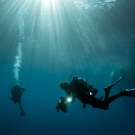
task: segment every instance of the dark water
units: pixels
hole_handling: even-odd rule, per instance
[[[60,96],[66,94],[59,87],[60,81],[68,80],[73,70],[74,70],[74,76],[82,76],[92,84],[99,90],[97,97],[99,97],[104,94],[103,88],[118,77],[124,75],[124,79],[111,91],[111,95],[116,93],[125,88],[135,88],[135,77],[134,73],[135,65],[135,8],[135,4],[134,0],[77,0],[5,0],[0,0],[0,109],[0,135],[75,135],[126,135],[135,135],[135,130],[134,126],[135,122],[135,99],[127,97],[120,98],[110,104],[110,109],[107,111],[95,109],[88,105],[85,110],[79,100],[69,106],[69,112],[65,114],[61,112],[57,113],[55,107]],[[20,117],[19,106],[9,100],[10,94],[10,88],[15,84],[20,83],[18,82],[23,81],[23,86],[26,90],[22,97],[22,103],[26,116]]]

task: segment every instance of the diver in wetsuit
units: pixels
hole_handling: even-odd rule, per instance
[[[21,88],[22,83],[21,82],[19,87],[19,85],[15,85],[11,88],[10,92],[11,91],[12,98],[11,96],[10,100],[11,100],[16,104],[17,102],[20,108],[20,114],[21,116],[25,116],[25,113],[22,108],[21,99],[23,92],[27,89]]]
[[[110,109],[109,108],[109,104],[116,99],[123,96],[135,97],[135,89],[128,89],[121,91],[117,94],[113,95],[114,96],[109,97],[109,95],[111,88],[117,84],[123,77],[121,77],[117,80],[115,81],[111,84],[104,88],[105,94],[104,100],[102,100],[103,96],[100,97],[102,98],[96,98],[95,95],[97,94],[98,90],[96,89],[85,80],[86,79],[81,78],[73,77],[72,81],[68,84],[67,82],[62,82],[60,85],[60,87],[67,93],[66,97],[71,96],[71,94],[75,96],[74,97],[78,98],[83,104],[84,109],[86,106],[86,104],[90,104],[93,108],[98,108],[106,110]]]
[[[61,111],[66,113],[67,111],[68,113],[67,107],[68,109],[66,99],[65,97],[60,97],[60,99],[58,101],[56,108],[56,109],[58,113],[60,109]]]
[[[72,98],[68,96],[67,98],[67,96],[63,97],[61,96],[59,100],[58,101],[56,108],[57,112],[59,112],[59,110],[60,110],[65,113],[69,111],[67,105],[73,103],[74,101],[74,97],[72,97]]]

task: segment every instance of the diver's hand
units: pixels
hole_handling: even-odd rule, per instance
[[[56,109],[58,113],[59,111],[59,109],[56,105]]]
[[[27,90],[25,88],[21,88],[22,92],[23,91]]]

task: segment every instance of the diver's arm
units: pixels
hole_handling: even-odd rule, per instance
[[[67,92],[66,95],[66,97],[70,97],[71,96],[71,92]]]
[[[21,90],[21,96],[23,94],[26,89],[24,88],[20,88]]]
[[[59,112],[59,107],[57,105],[56,108],[57,112]]]
[[[71,103],[74,103],[75,101],[75,97],[76,99],[75,95],[72,94],[72,99]]]

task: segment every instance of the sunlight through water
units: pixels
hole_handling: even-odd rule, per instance
[[[6,15],[10,13],[18,24],[11,27],[13,32],[18,34],[18,42],[17,51],[22,53],[17,53],[16,56],[14,65],[14,75],[17,81],[19,80],[19,72],[21,67],[24,59],[24,64],[30,67],[35,68],[46,69],[50,71],[48,72],[53,72],[54,69],[69,70],[79,69],[91,67],[94,71],[95,67],[99,72],[101,68],[93,66],[97,64],[104,68],[103,60],[105,64],[109,61],[112,64],[109,60],[110,56],[106,49],[108,46],[108,40],[110,43],[112,39],[108,33],[112,31],[111,25],[107,25],[109,20],[111,22],[110,16],[106,17],[103,10],[109,10],[114,7],[116,0],[53,0],[27,0],[21,1],[17,0],[13,0],[11,7],[7,11]],[[105,24],[103,18],[105,18],[106,22]],[[103,56],[105,53],[108,57]],[[99,57],[100,54],[104,57]],[[18,31],[16,30],[16,26],[17,26]],[[23,55],[23,60],[21,59]],[[7,2],[10,3],[10,1]]]
[[[74,3],[76,7],[81,8],[89,9],[90,7],[91,10],[95,8],[99,8],[97,9],[102,8],[108,7],[109,11],[113,6],[114,8],[114,5],[116,1],[117,0],[74,0]]]

